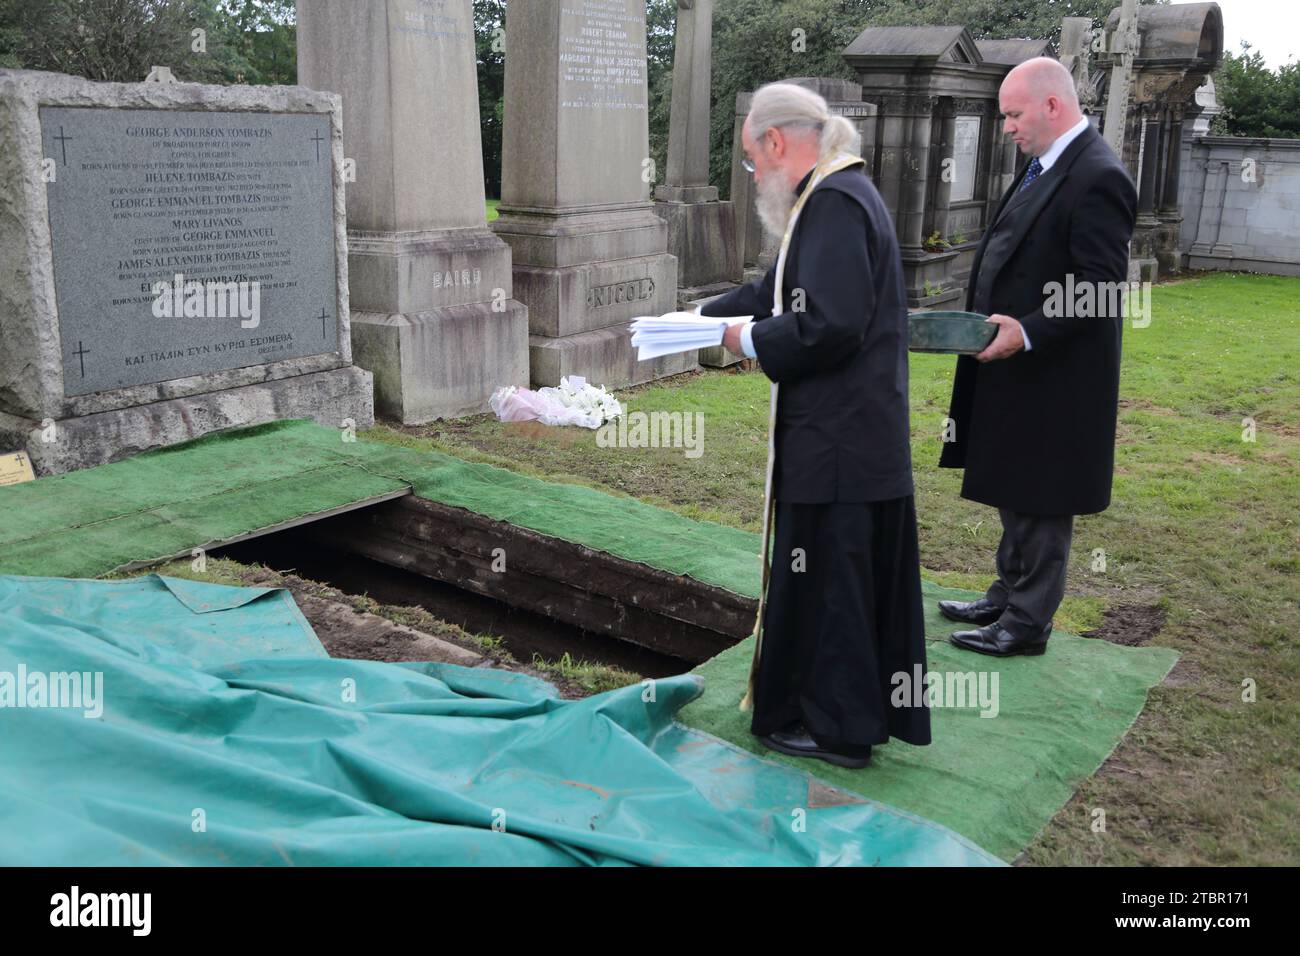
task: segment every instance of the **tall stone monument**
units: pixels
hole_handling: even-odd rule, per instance
[[[531,381],[536,385],[556,385],[562,376],[577,374],[610,387],[642,382],[699,367],[693,352],[638,363],[630,343],[630,320],[638,315],[663,314],[676,308],[676,259],[667,252],[667,224],[655,215],[648,193],[651,176],[648,140],[645,6],[642,0],[529,0],[510,4],[507,18],[502,195],[493,229],[513,248],[515,294],[528,306]]]
[[[302,85],[342,94],[344,153],[355,165],[355,180],[347,185],[347,215],[353,339],[357,363],[374,372],[377,410],[409,424],[482,411],[496,386],[527,383],[527,309],[514,299],[510,249],[487,227],[471,0],[300,0],[298,7],[298,70]]]
[[[1098,89],[1105,75],[1091,69],[1093,47],[1100,32],[1093,28],[1091,18],[1085,17],[1064,17],[1062,21],[1059,45],[1060,51],[1059,61],[1068,69],[1074,79],[1076,92],[1081,109],[1095,126],[1099,123],[1094,117],[1098,109],[1099,100]]]
[[[1013,66],[1048,50],[1048,41],[1019,39],[975,41],[963,26],[867,27],[842,54],[858,74],[864,100],[879,107],[873,179],[893,217],[900,247],[909,306],[913,308],[954,308],[961,302],[979,241],[1016,169],[1016,146],[1001,130],[998,95],[1002,80]]]
[[[709,184],[711,49],[713,0],[678,0],[666,181],[655,189],[655,211],[668,225],[668,249],[678,260],[678,304],[717,294],[734,287],[739,258],[732,202],[719,202],[717,188]]]
[[[182,83],[108,84],[52,73],[0,70],[0,348],[0,450],[26,449],[39,475],[104,463],[229,427],[307,416],[330,428],[373,424],[371,375],[351,365],[339,98],[297,87],[224,87]]]
[[[1139,30],[1137,15],[1137,0],[1123,0],[1115,25],[1108,30],[1107,52],[1111,55],[1112,63],[1108,85],[1108,91],[1103,130],[1103,135],[1117,155],[1123,156],[1133,73],[1133,62],[1140,48]]]
[[[1148,281],[1180,270],[1179,238],[1183,216],[1178,201],[1184,122],[1199,111],[1194,99],[1198,89],[1222,58],[1224,29],[1221,10],[1216,2],[1134,6],[1129,3],[1113,9],[1104,27],[1106,43],[1097,63],[1110,72],[1111,80],[1106,93],[1106,135],[1133,176],[1138,188],[1138,207],[1130,260],[1130,278]]]

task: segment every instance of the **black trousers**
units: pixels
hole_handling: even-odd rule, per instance
[[[909,686],[924,675],[926,660],[916,520],[913,496],[872,503],[795,504],[776,502],[773,565],[765,611],[763,645],[755,686],[751,732],[762,736],[801,722],[820,746],[847,753],[896,737],[912,744],[930,744],[930,715],[922,692],[919,705],[911,693],[895,695],[906,702],[896,707],[891,702],[898,675],[905,675]]]
[[[1003,527],[1003,534],[996,555],[998,578],[987,590],[985,599],[1005,609],[998,623],[1018,638],[1033,639],[1047,630],[1064,595],[1072,535],[1073,515],[1029,515],[1002,508],[999,512]]]

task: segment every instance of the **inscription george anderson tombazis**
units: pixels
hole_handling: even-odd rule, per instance
[[[44,151],[55,172],[46,189],[66,396],[73,396],[338,351],[333,163],[327,114],[42,107],[40,113]],[[256,323],[234,311],[215,312],[193,284],[237,283],[258,293],[259,307]]]

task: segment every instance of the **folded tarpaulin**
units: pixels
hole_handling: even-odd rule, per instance
[[[394,664],[329,658],[285,589],[237,588],[151,575],[121,582],[0,575],[0,864],[464,865],[758,865],[855,864],[999,865],[1000,861],[940,825],[825,785],[810,775],[761,759],[673,720],[676,711],[702,693],[703,679],[689,675],[649,681],[579,700],[562,700],[547,682],[503,670],[428,663]]]

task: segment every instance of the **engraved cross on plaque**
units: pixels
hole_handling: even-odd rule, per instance
[[[316,158],[318,163],[320,160],[320,144],[325,141],[323,137],[321,137],[319,130],[316,130],[312,138],[316,145]]]
[[[327,312],[323,306],[319,317],[322,323],[322,338],[327,339],[326,321],[328,317]]]
[[[85,376],[84,357],[85,354],[90,354],[90,350],[84,350],[84,345],[79,339],[78,346],[78,350],[72,353],[74,355],[79,357],[81,378],[82,376],[83,380]]]
[[[66,142],[74,137],[67,136],[64,132],[62,124],[59,128],[59,134],[53,137],[54,140],[60,143],[63,165],[67,166],[66,151]]]

